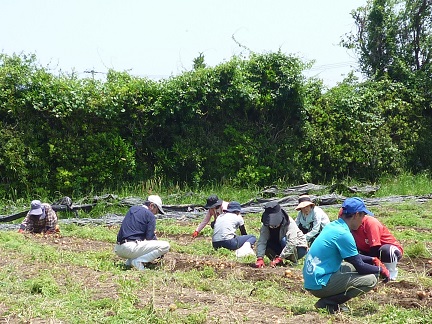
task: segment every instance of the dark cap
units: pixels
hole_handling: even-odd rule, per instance
[[[233,201],[229,203],[227,208],[226,211],[230,213],[239,212],[241,212],[241,205],[240,203],[236,201]]]
[[[264,207],[265,211],[264,212],[261,219],[262,223],[266,226],[278,226],[282,224],[284,217],[281,207],[277,201],[272,201],[267,203],[266,203]]]
[[[204,208],[208,209],[215,208],[222,205],[223,200],[218,198],[218,196],[216,195],[212,195],[207,198],[206,206],[205,204]]]

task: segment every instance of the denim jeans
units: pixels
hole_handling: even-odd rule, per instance
[[[242,246],[245,242],[249,242],[252,246],[256,241],[256,237],[252,235],[240,235],[242,236],[237,236],[229,240],[222,241],[212,242],[214,249],[218,249],[222,247],[231,250],[236,250]]]

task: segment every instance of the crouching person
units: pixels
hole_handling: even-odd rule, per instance
[[[353,298],[372,290],[377,284],[377,277],[381,276],[385,281],[389,281],[390,273],[382,263],[376,263],[376,258],[359,254],[353,237],[350,231],[358,229],[365,215],[370,213],[363,204],[357,204],[351,197],[344,201],[339,219],[327,224],[312,244],[306,258],[303,269],[304,288],[319,299],[314,306],[319,309],[325,309],[331,313],[348,310],[344,303]]]
[[[146,270],[145,265],[166,254],[170,248],[169,242],[158,240],[155,234],[156,220],[155,215],[159,213],[164,214],[162,206],[162,201],[160,197],[156,195],[150,195],[147,199],[144,205],[131,207],[128,211],[123,221],[117,236],[117,243],[114,249],[115,254],[120,257],[126,259],[125,265],[134,267],[139,270]]]
[[[37,233],[48,234],[59,233],[58,219],[56,213],[53,209],[51,205],[47,203],[43,203],[39,200],[33,200],[31,203],[31,207],[25,218],[21,224],[18,232],[21,233],[27,232],[32,233]]]
[[[258,269],[264,267],[264,262],[263,258],[265,254],[271,261],[270,266],[274,267],[279,265],[283,265],[284,259],[288,260],[294,263],[306,255],[308,246],[305,235],[298,227],[295,221],[288,215],[286,211],[282,209],[278,202],[274,201],[268,203],[264,206],[265,210],[261,217],[262,225],[260,230],[260,234],[257,245],[257,260],[255,265]]]
[[[242,257],[248,255],[253,255],[254,253],[252,246],[256,243],[256,237],[252,235],[248,235],[246,231],[243,218],[241,215],[241,206],[239,202],[233,201],[228,204],[226,212],[218,216],[214,225],[214,232],[212,238],[212,245],[215,249],[224,248],[236,251],[236,257]],[[238,228],[242,235],[235,235]]]

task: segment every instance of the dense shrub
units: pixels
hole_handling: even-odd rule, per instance
[[[54,75],[48,69],[39,66],[34,56],[0,54],[0,153],[1,193],[46,191],[67,194],[86,191],[90,188],[114,187],[126,182],[135,183],[152,179],[161,179],[166,182],[194,185],[225,181],[240,185],[265,185],[280,181],[292,183],[306,181],[322,182],[348,177],[373,180],[386,173],[392,174],[405,170],[424,170],[430,168],[432,161],[421,152],[430,150],[430,121],[423,108],[425,92],[418,92],[405,83],[386,80],[359,82],[352,76],[326,92],[320,80],[304,78],[303,71],[308,65],[296,57],[278,53],[252,54],[247,59],[236,57],[215,67],[197,63],[194,70],[159,82],[131,76],[125,72],[109,71],[106,81],[78,78],[73,74]]]

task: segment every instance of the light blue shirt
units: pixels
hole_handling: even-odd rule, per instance
[[[353,237],[348,226],[341,218],[326,225],[311,246],[309,251],[306,257],[303,269],[304,287],[310,290],[318,290],[327,285],[331,275],[339,270],[343,259],[357,255],[358,251]]]

